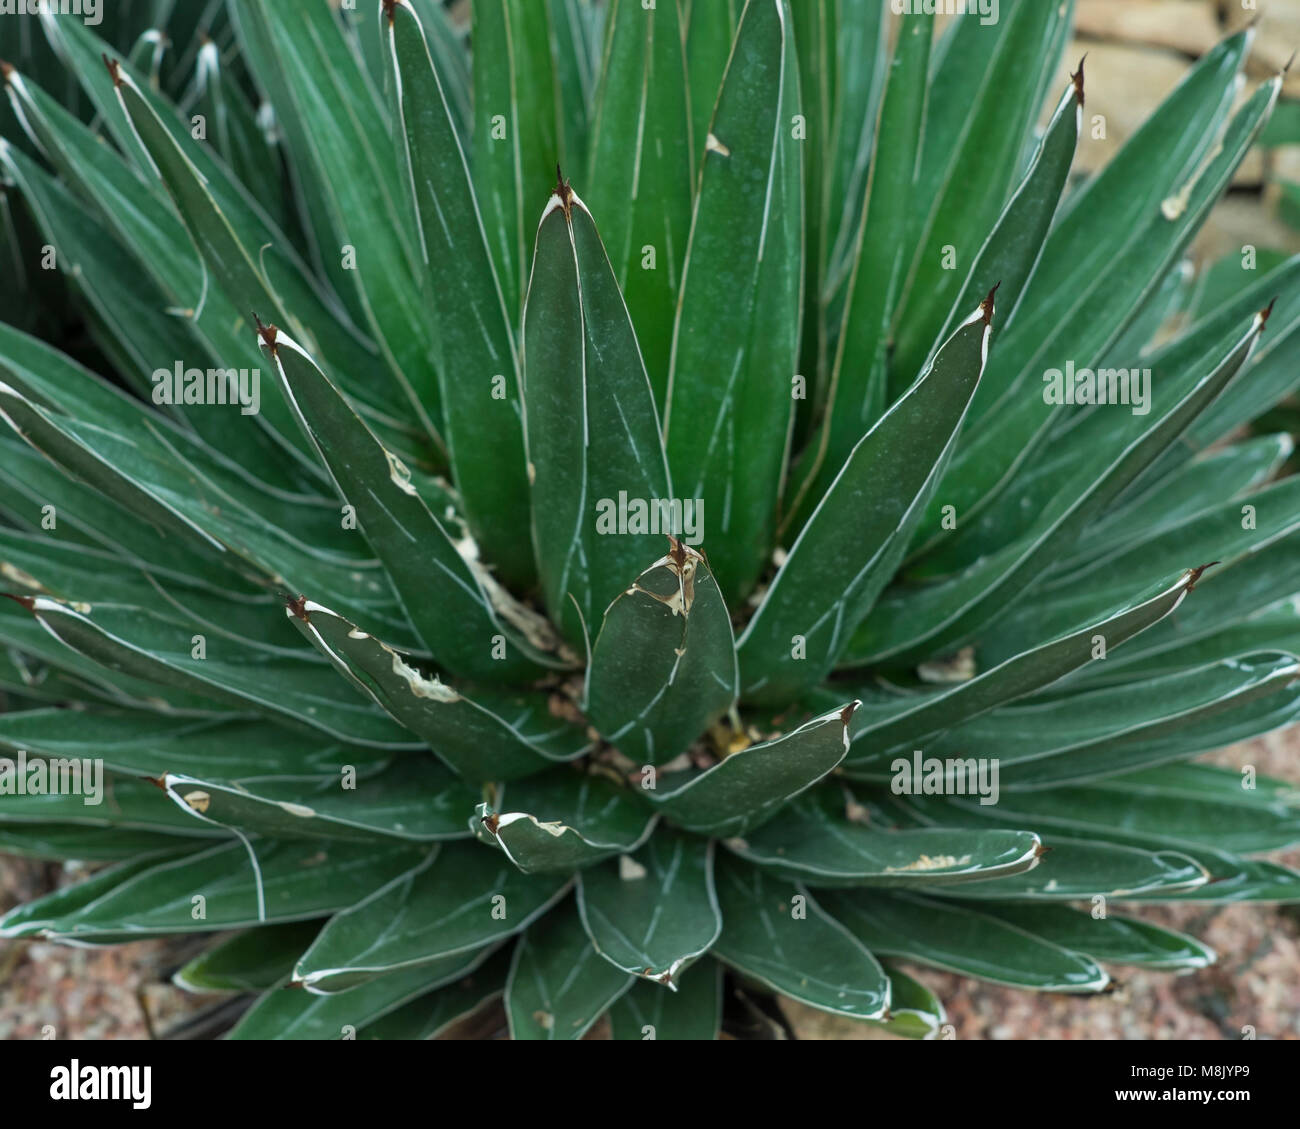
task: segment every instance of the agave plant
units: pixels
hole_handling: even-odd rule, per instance
[[[105,944],[183,933],[194,950],[176,982],[199,991],[256,993],[233,1037],[431,1037],[500,996],[514,1038],[580,1038],[605,1016],[614,1038],[714,1038],[727,1005],[760,1015],[773,992],[910,1037],[943,1031],[942,1003],[899,960],[1040,991],[1098,992],[1113,965],[1194,970],[1214,952],[1111,904],[1300,900],[1300,874],[1257,856],[1300,838],[1300,808],[1282,782],[1188,761],[1300,715],[1300,479],[1276,479],[1288,436],[1231,437],[1294,389],[1300,369],[1300,257],[1259,272],[1248,249],[1203,284],[1183,255],[1271,113],[1280,79],[1237,99],[1250,32],[1221,42],[1093,178],[1070,184],[1078,145],[1114,146],[1062,59],[1073,4],[1004,0],[996,19],[960,15],[940,37],[933,17],[854,0],[474,0],[468,28],[434,0],[385,0],[368,13],[318,0],[232,0],[205,8],[207,40],[104,38],[72,16],[34,20],[80,100],[66,107],[11,55],[3,74],[14,123],[0,150],[8,209],[39,233],[40,266],[60,268],[94,341],[86,366],[14,326],[0,323],[0,567],[11,598],[0,607],[0,850],[108,865],[3,917],[0,935]]]

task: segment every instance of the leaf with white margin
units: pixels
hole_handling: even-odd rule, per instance
[[[783,805],[834,770],[844,758],[849,744],[848,723],[859,702],[855,700],[840,710],[815,718],[789,733],[728,755],[723,761],[707,769],[664,774],[654,788],[645,788],[644,797],[673,823],[686,830],[717,837],[741,835],[774,816]]]
[[[286,611],[301,632],[348,678],[392,717],[423,740],[457,774],[472,781],[511,779],[542,771],[551,764],[576,758],[588,750],[590,742],[582,728],[551,715],[546,695],[529,692],[515,694],[482,688],[474,689],[472,699],[434,677],[426,677],[391,648],[328,609],[307,600],[292,601]]]

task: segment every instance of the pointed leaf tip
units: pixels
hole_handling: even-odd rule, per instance
[[[391,27],[395,21],[395,13],[400,0],[382,0],[383,10]]]
[[[5,85],[9,85],[10,79],[15,70],[14,66],[4,59],[0,59],[0,79]]]
[[[286,605],[289,612],[295,617],[305,622],[311,622],[305,608],[307,603],[305,596],[299,595],[297,598],[292,597],[286,598]]]
[[[573,197],[571,184],[563,175],[561,167],[557,161],[556,167],[557,181],[554,193],[560,200],[564,209],[566,217],[570,215]]]
[[[855,700],[845,705],[840,713],[840,718],[843,725],[847,727],[856,711],[861,704],[861,700]]]
[[[101,57],[107,68],[115,87],[121,87],[122,81],[119,62],[109,57],[106,53],[102,53]]]
[[[1191,577],[1187,586],[1187,591],[1192,591],[1204,572],[1210,568],[1218,565],[1221,561],[1214,561],[1195,568],[1191,570]]]
[[[259,316],[254,311],[253,316],[258,332],[266,346],[273,356],[276,352],[276,343],[279,329],[274,325],[264,325],[261,321]]]
[[[35,597],[15,595],[8,593],[0,593],[4,597],[15,601],[34,614],[35,610]]]
[[[1071,75],[1074,86],[1076,97],[1080,107],[1085,106],[1084,78],[1085,80],[1084,66],[1087,56],[1086,52],[1081,59],[1076,72]]]
[[[1260,312],[1259,316],[1260,320],[1260,329],[1262,330],[1267,323],[1277,301],[1276,295],[1270,302],[1268,306]]]
[[[980,309],[982,313],[985,326],[991,326],[995,310],[995,296],[1001,285],[1001,281],[995,284],[981,304]]]

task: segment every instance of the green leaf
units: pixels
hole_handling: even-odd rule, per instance
[[[428,851],[416,865],[383,884],[369,882],[369,896],[332,918],[295,968],[295,978],[317,991],[340,992],[378,977],[385,977],[494,944],[521,931],[558,901],[570,884],[564,876],[526,876],[498,853],[468,842],[443,844]]]
[[[60,758],[53,760],[31,755],[0,762],[0,825],[12,828],[16,823],[69,824],[129,830],[144,830],[184,836],[225,837],[222,831],[199,827],[193,820],[175,809],[152,782],[114,774],[104,774],[91,758]]]
[[[633,851],[648,839],[654,827],[655,817],[634,799],[628,788],[602,777],[563,770],[511,784],[505,791],[506,799],[477,805],[470,827],[481,840],[497,845],[523,873],[570,873],[615,855]]]
[[[848,725],[857,701],[814,719],[789,733],[729,754],[724,760],[706,769],[666,773],[654,788],[645,789],[643,796],[670,821],[688,831],[720,838],[745,834],[774,816],[783,805],[831,772],[843,759],[848,746]]]
[[[254,844],[228,841],[175,857],[157,856],[91,878],[82,893],[60,891],[20,906],[0,919],[0,937],[41,936],[95,940],[106,936],[201,932],[312,919],[342,910],[365,899],[378,883],[386,883],[405,872],[419,855],[408,846],[306,842],[261,841]]]
[[[529,0],[475,0],[471,8],[473,21],[471,39],[476,60],[495,59],[495,65],[474,65],[473,179],[483,212],[488,240],[511,318],[519,312],[525,288],[526,250],[532,235],[530,201],[551,182],[556,164],[567,156],[561,151],[558,94],[553,70],[549,5]]]
[[[1017,301],[1019,285],[1041,244],[1038,232],[1045,235],[1074,148],[1069,123],[1062,138],[1049,128],[1045,143],[1054,150],[1059,139],[1067,152],[1053,155],[1040,183],[1031,171],[1029,185],[1008,207],[1020,217],[999,230],[999,217],[1020,172],[1020,156],[1037,123],[1044,79],[1055,74],[1074,5],[1020,2],[1004,5],[996,22],[990,26],[981,18],[958,21],[952,42],[938,62],[930,87],[924,151],[909,215],[920,218],[914,253],[895,315],[892,366],[904,388],[919,370],[953,309],[963,316],[970,300],[997,283],[1000,277],[966,277],[967,270],[1006,268],[1020,258],[1005,281],[1017,291],[1007,308]],[[1021,253],[1006,255],[985,239],[1000,241],[1004,233],[1024,235],[1029,241]],[[1072,91],[1063,102],[1068,120],[1076,118]],[[955,253],[958,270],[946,269]],[[1015,232],[1014,223],[1022,222],[1027,230]],[[953,306],[964,289],[966,301]]]
[[[863,890],[826,892],[821,897],[827,911],[873,953],[892,956],[1018,988],[1042,991],[1099,992],[1110,979],[1092,959],[961,904],[946,903],[908,893],[887,893]]]
[[[581,645],[590,624],[663,544],[654,534],[681,534],[682,512],[670,514],[671,491],[654,400],[629,316],[590,211],[563,181],[549,200],[539,225],[524,316],[524,382],[527,444],[532,484],[532,529],[542,587],[551,618],[574,645]],[[639,529],[630,511],[625,521],[620,514],[628,505],[642,509]]]
[[[581,1039],[610,1005],[631,987],[633,978],[600,958],[587,936],[574,904],[569,902],[529,928],[515,948],[514,960],[505,991],[505,1003],[512,1038],[536,1040]]]
[[[376,1021],[367,1024],[357,1035],[362,1039],[397,1040],[436,1039],[499,998],[503,994],[512,959],[512,949],[503,946],[464,978],[415,999]]]
[[[845,221],[841,238],[851,242],[844,254],[848,274],[837,347],[825,396],[825,412],[818,435],[800,460],[795,473],[796,488],[786,518],[798,527],[825,493],[866,430],[883,414],[888,401],[888,340],[895,304],[905,283],[906,257],[911,251],[905,218],[914,202],[912,171],[917,168],[928,97],[927,78],[934,19],[918,14],[903,17],[884,85],[883,100],[873,146],[868,142],[873,174],[862,178],[860,199],[853,201],[852,223]],[[875,175],[884,170],[910,170],[908,175]],[[872,239],[865,238],[870,223]],[[850,8],[875,7],[849,4]]]
[[[653,983],[638,981],[612,1005],[609,1011],[612,1038],[616,1040],[714,1040],[718,1038],[722,1007],[722,967],[714,961],[706,960],[698,971],[683,979],[676,992],[667,991]]]
[[[801,315],[803,275],[801,149],[791,135],[791,116],[798,112],[798,76],[790,18],[782,0],[752,0],[746,6],[710,130],[687,251],[675,330],[664,430],[673,482],[684,499],[704,500],[710,509],[708,540],[713,571],[729,601],[749,591],[766,562],[774,528],[773,500],[779,495],[789,440]]]
[[[999,343],[997,364],[990,369],[984,397],[977,397],[968,427],[977,427],[949,469],[935,503],[954,506],[963,525],[1015,481],[1018,468],[1045,443],[1061,410],[1044,400],[1037,383],[1045,371],[1065,368],[1068,359],[1078,368],[1095,366],[1183,251],[1253,143],[1278,93],[1277,79],[1264,84],[1234,118],[1206,166],[1188,172],[1189,179],[1130,225],[1119,226],[1118,208],[1106,213],[1105,224],[1126,236],[1120,244],[1078,231],[1081,203],[1061,220],[1039,263],[1054,266],[1038,272],[1021,303],[1021,310]],[[1141,173],[1132,178],[1150,186],[1151,152],[1140,155]],[[1057,297],[1047,301],[1038,288],[1047,275],[1061,288]],[[936,536],[941,527],[937,513],[923,525],[925,537]],[[1060,278],[1061,252],[1070,251],[1068,277]],[[1087,196],[1090,211],[1105,195],[1095,190]],[[1221,76],[1225,88],[1231,74]]]
[[[404,3],[392,7],[385,22],[384,40],[394,98],[397,148],[418,230],[422,261],[419,266],[435,336],[445,433],[454,476],[472,532],[505,581],[527,588],[535,578],[532,556],[518,534],[529,513],[517,360],[509,315],[493,263],[470,172],[419,16]]]
[[[587,194],[593,213],[601,217],[604,237],[614,275],[627,303],[658,406],[665,405],[673,322],[691,216],[695,161],[679,0],[669,0],[648,10],[636,0],[611,0],[606,18],[607,32],[593,129]]]
[[[225,938],[189,961],[171,977],[177,987],[192,992],[264,992],[275,986],[289,975],[295,961],[320,930],[320,921],[306,921],[246,930]]]
[[[181,716],[127,711],[41,709],[0,714],[0,747],[53,758],[101,758],[109,771],[159,779],[168,771],[182,770],[212,782],[236,783],[255,792],[288,778],[303,788],[338,781],[342,770],[349,765],[362,780],[386,766],[390,753],[337,743],[323,743],[316,732],[278,727],[262,719]]]
[[[1116,614],[1045,643],[1019,651],[974,678],[925,694],[912,693],[890,700],[883,708],[870,701],[854,718],[850,763],[876,758],[1040,690],[1096,660],[1099,636],[1108,652],[1177,610],[1195,581],[1197,573],[1189,571],[1149,598],[1135,601]]]
[[[991,293],[941,349],[930,368],[861,440],[802,530],[737,644],[742,692],[746,699],[777,703],[790,700],[825,678],[893,575],[951,453],[955,437],[984,366],[994,307]]]
[[[1121,901],[1153,894],[1192,891],[1206,884],[1207,871],[1187,855],[1172,851],[1146,851],[1105,842],[1053,836],[1044,841],[1048,851],[1035,869],[1016,875],[942,889],[943,897],[974,900],[1018,899],[1064,901],[1091,898],[1100,895]]]
[[[286,137],[300,185],[309,188],[309,205],[322,259],[344,264],[341,274],[380,349],[388,372],[401,388],[418,421],[431,437],[437,435],[442,414],[436,360],[436,341],[417,283],[420,256],[382,102],[344,37],[333,9],[307,0],[234,0],[233,8],[253,75],[266,86]]]
[[[676,991],[683,972],[710,948],[723,928],[713,878],[713,843],[662,828],[637,853],[625,855],[618,861],[583,871],[578,878],[578,905],[583,924],[597,951],[618,969]]]
[[[223,785],[190,774],[167,772],[160,782],[180,810],[215,824],[278,838],[310,838],[344,841],[399,840],[421,842],[468,837],[464,815],[475,803],[475,792],[435,760],[417,754],[399,758],[383,772],[358,781],[345,790],[343,777],[314,784],[303,780],[262,782],[251,791],[246,783]]]
[[[305,1039],[319,1040],[356,1038],[360,1030],[443,985],[456,982],[475,970],[493,951],[490,947],[459,954],[342,991],[325,995],[302,989],[301,985],[291,982],[280,985],[263,995],[228,1034],[230,1040]]]
[[[419,671],[393,649],[327,609],[308,601],[293,601],[286,611],[300,631],[345,677],[403,727],[424,742],[457,774],[471,781],[508,779],[541,771],[550,764],[576,758],[587,750],[591,742],[577,725],[551,715],[548,696],[537,692],[512,693],[478,688],[461,691]]]
[[[762,827],[741,839],[727,839],[726,846],[740,857],[777,876],[817,887],[946,885],[1017,873],[1034,867],[1043,849],[1037,836],[1027,831],[999,830],[961,831],[949,829],[893,830],[873,827],[849,818],[845,804],[851,797],[832,786],[796,799]],[[1015,819],[1003,819],[1003,825],[1015,825]]]
[[[676,757],[736,701],[737,665],[729,614],[704,556],[678,543],[612,602],[605,614],[586,675],[586,714],[604,737],[626,756],[645,764],[664,763]]]
[[[897,664],[959,645],[1022,596],[1026,586],[1041,577],[1046,562],[1074,543],[1085,528],[1156,458],[1223,389],[1247,359],[1263,328],[1265,317],[1262,313],[1215,368],[1162,404],[1160,415],[1141,432],[1125,436],[1120,451],[1109,446],[1091,451],[1091,457],[1044,502],[1028,533],[1003,548],[982,557],[951,579],[922,588],[897,587],[892,595],[887,593],[861,627],[853,651]]]
[[[290,722],[304,724],[345,741],[388,747],[410,747],[417,743],[370,705],[338,696],[338,681],[315,662],[252,653],[215,639],[210,641],[212,653],[196,658],[195,639],[190,628],[143,609],[68,604],[43,597],[21,597],[19,601],[46,630],[67,647],[115,671],[163,683],[222,702],[255,709]]]
[[[1054,944],[1108,963],[1174,970],[1201,969],[1215,962],[1215,952],[1192,937],[1132,918],[1115,915],[1099,917],[1061,905],[1019,903],[998,903],[983,907],[985,913]]]
[[[135,859],[144,854],[156,854],[174,849],[185,842],[170,833],[83,824],[23,821],[14,823],[0,821],[0,853],[26,858],[59,861],[74,859],[86,862],[115,862]]]
[[[704,158],[707,137],[723,79],[732,50],[745,0],[678,0],[682,4],[693,143],[694,151],[700,161]]]
[[[497,615],[516,614],[512,605],[500,606],[509,598],[493,585],[485,569],[474,570],[412,481],[409,469],[377,439],[328,378],[295,341],[271,327],[262,330],[263,343],[302,427],[332,475],[342,501],[351,507],[357,523],[390,577],[406,612],[437,661],[456,674],[494,681],[523,681],[539,672],[536,663],[547,660],[540,652],[551,641],[539,627],[531,628],[534,640],[520,640],[518,631],[502,627]],[[497,643],[504,636],[512,645],[499,657]]]
[[[723,931],[713,950],[716,957],[739,972],[820,1010],[862,1019],[882,1019],[890,1007],[889,980],[869,950],[799,885],[765,875],[762,871],[724,857],[717,864],[718,893],[724,921]]]

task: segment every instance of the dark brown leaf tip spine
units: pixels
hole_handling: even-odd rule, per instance
[[[253,317],[259,334],[272,356],[276,356],[277,348],[276,344],[278,331],[276,326],[272,325],[268,326],[263,324],[257,314],[253,312]]]
[[[556,167],[557,177],[557,184],[553,193],[560,199],[567,218],[571,213],[573,194],[570,182],[564,177],[558,162]]]
[[[304,622],[310,622],[306,609],[307,602],[305,596],[301,595],[295,598],[291,597],[286,599],[286,605],[290,613]]]
[[[1259,313],[1261,331],[1268,321],[1276,304],[1277,299],[1275,296],[1266,308]]]
[[[115,87],[121,88],[122,80],[120,69],[120,64],[115,60],[109,57],[106,53],[102,53],[101,57],[106,66]]]
[[[1214,561],[1195,568],[1191,570],[1191,576],[1187,586],[1187,591],[1192,591],[1204,572],[1210,568],[1215,566],[1222,562]]]
[[[395,13],[400,0],[382,0],[384,14],[386,15],[390,27],[395,23]]]
[[[1086,53],[1081,59],[1076,72],[1071,75],[1077,100],[1080,107],[1085,105],[1084,76],[1084,65],[1087,56]]]
[[[35,601],[34,597],[16,595],[5,593],[0,593],[6,598],[13,600],[21,605],[30,612],[35,613]]]
[[[496,835],[500,821],[499,814],[491,813],[484,816],[482,820],[482,825],[489,834]]]
[[[0,79],[6,86],[10,84],[10,79],[15,70],[12,64],[3,59],[0,59]]]
[[[684,568],[687,559],[687,555],[686,551],[679,540],[669,533],[667,537],[670,543],[668,555],[678,570]]]
[[[856,700],[847,704],[840,712],[840,720],[846,728],[849,724],[860,703]]]
[[[995,284],[981,304],[980,309],[983,316],[983,321],[986,326],[991,326],[995,310],[995,296],[1001,284],[1000,280],[997,284]]]

